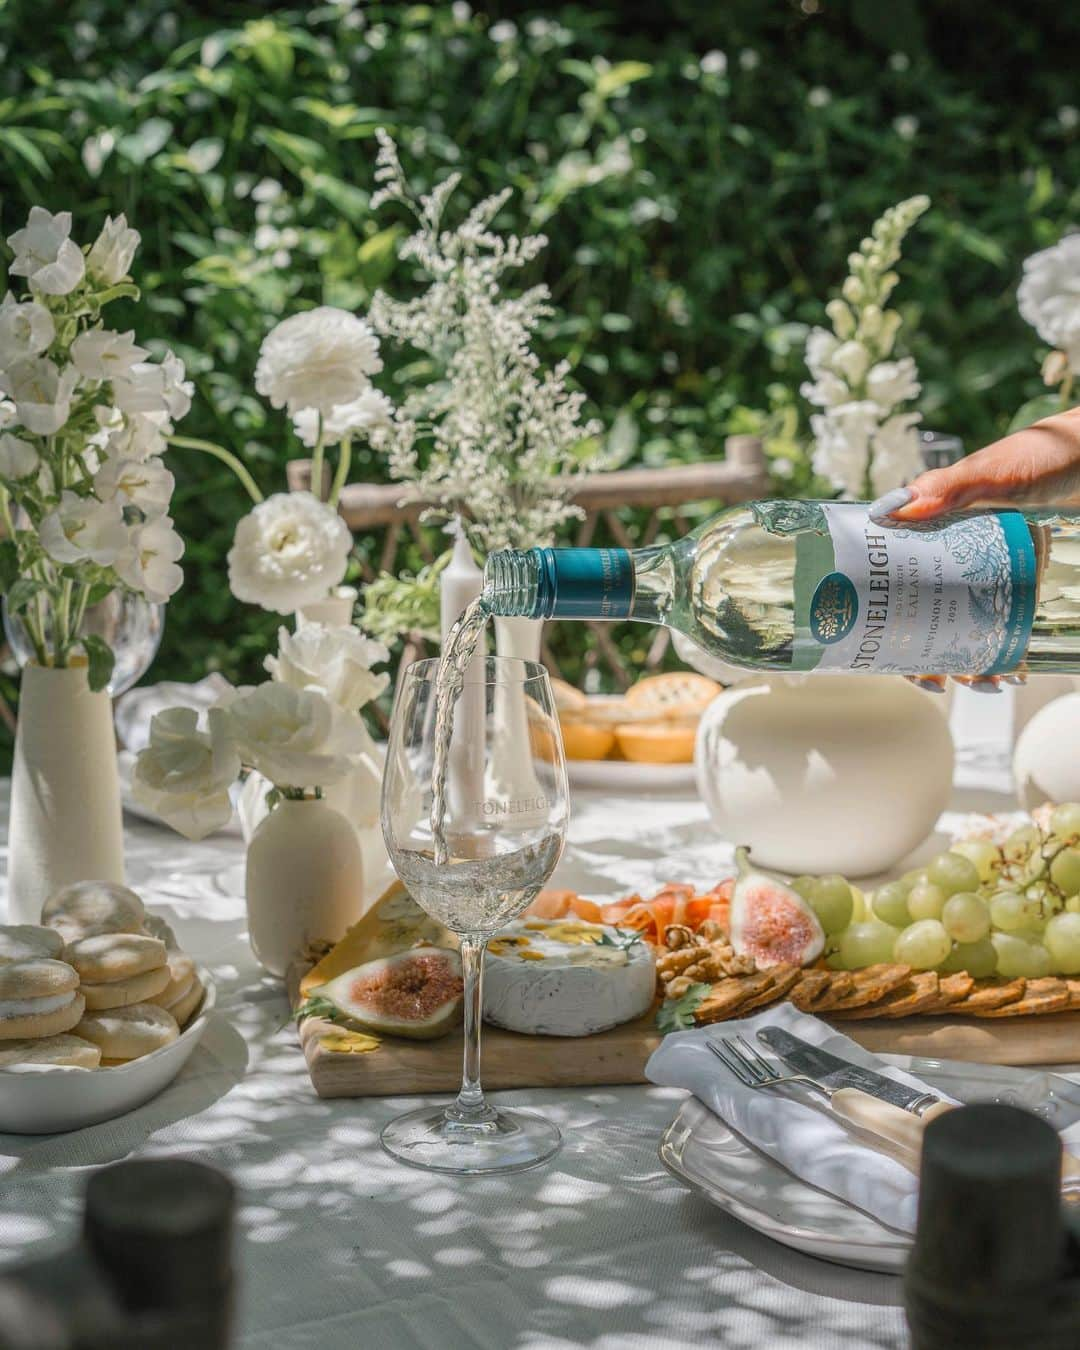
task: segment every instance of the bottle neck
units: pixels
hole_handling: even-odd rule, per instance
[[[508,617],[593,619],[613,622],[633,615],[635,603],[635,555],[626,549],[536,548],[529,550],[509,550],[491,554],[485,563],[483,600],[490,614]]]

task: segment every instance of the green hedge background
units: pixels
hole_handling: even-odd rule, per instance
[[[970,449],[994,436],[1039,388],[1037,340],[1015,313],[1015,289],[1023,257],[1056,239],[1079,215],[1080,101],[1074,58],[1080,23],[1075,7],[898,0],[791,0],[524,6],[358,4],[181,6],[166,0],[9,3],[0,6],[0,224],[6,237],[35,202],[76,214],[75,237],[90,240],[107,212],[124,211],[144,236],[136,272],[144,298],[114,321],[178,349],[197,384],[196,406],[180,430],[220,440],[242,454],[265,489],[283,484],[282,462],[299,451],[283,419],[254,396],[251,377],[261,336],[283,315],[320,301],[363,310],[375,286],[409,287],[396,253],[400,227],[369,212],[376,125],[391,127],[418,182],[461,168],[472,195],[510,184],[517,190],[504,221],[551,235],[539,267],[564,315],[545,335],[550,358],[567,355],[595,410],[636,461],[657,465],[720,455],[725,434],[757,424],[760,411],[797,405],[804,333],[844,274],[846,254],[881,210],[906,194],[929,192],[934,206],[911,239],[897,296],[923,376],[925,424],[962,434]],[[195,678],[213,667],[236,679],[255,676],[277,620],[232,600],[223,562],[244,498],[224,468],[194,455],[174,451],[177,523],[187,540],[186,585],[173,601],[156,677]],[[361,454],[353,478],[383,479],[382,463]]]

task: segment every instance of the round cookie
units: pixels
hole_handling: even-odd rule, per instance
[[[85,1010],[85,1000],[80,992],[38,999],[18,1000],[0,1000],[0,1042],[32,1038],[51,1037],[70,1031],[80,1022]],[[35,1009],[34,1004],[46,1005]]]
[[[11,962],[0,967],[0,1001],[46,999],[56,995],[73,993],[78,987],[79,981],[77,972],[67,963],[56,959],[36,957],[24,960]]]
[[[76,969],[83,984],[104,984],[116,981],[126,981],[150,971],[166,968],[167,953],[164,942],[144,934],[108,933],[82,938],[68,945],[63,958]]]
[[[101,1050],[103,1059],[125,1061],[146,1055],[176,1040],[179,1034],[177,1023],[169,1012],[153,1004],[137,1003],[130,1006],[86,1014],[78,1024],[76,1034],[96,1044]]]
[[[88,983],[84,981],[80,986],[80,991],[85,998],[87,1009],[94,1011],[118,1008],[148,1001],[163,991],[169,983],[169,971],[165,964],[155,969],[138,973],[130,978],[103,983]]]
[[[65,941],[60,933],[49,927],[33,925],[0,925],[0,964],[36,958],[60,958]]]
[[[90,1042],[69,1033],[46,1037],[0,1042],[0,1070],[20,1064],[40,1064],[58,1066],[73,1066],[88,1069],[97,1069],[101,1059],[100,1048]]]
[[[201,1004],[206,990],[197,975],[193,975],[188,989],[171,1003],[164,1005],[176,1020],[180,1028],[183,1029]]]
[[[167,961],[169,973],[169,983],[160,994],[148,1000],[168,1009],[183,996],[188,994],[196,978],[194,961],[188,954],[177,949],[170,949],[167,953]]]
[[[142,902],[135,892],[117,883],[93,880],[73,883],[61,889],[45,902],[42,912],[42,923],[58,930],[68,943],[93,935],[105,933],[140,933],[145,911]]]

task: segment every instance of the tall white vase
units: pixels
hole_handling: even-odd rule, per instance
[[[323,799],[282,801],[258,826],[248,848],[246,871],[246,898],[250,944],[259,962],[271,973],[281,977],[314,941],[337,941],[362,912],[363,870],[360,848],[353,826]]]
[[[525,618],[495,617],[496,648],[497,654],[501,657],[514,657],[535,662],[540,661],[543,621]]]
[[[9,829],[9,923],[39,923],[43,902],[60,887],[79,880],[124,881],[121,802],[111,702],[107,693],[90,691],[85,667],[53,669],[30,664],[23,669],[15,746]]]

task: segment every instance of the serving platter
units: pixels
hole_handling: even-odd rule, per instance
[[[644,793],[665,793],[697,796],[697,789],[695,766],[691,763],[664,764],[618,760],[581,760],[567,759],[567,776],[571,787],[602,790],[633,795]]]

